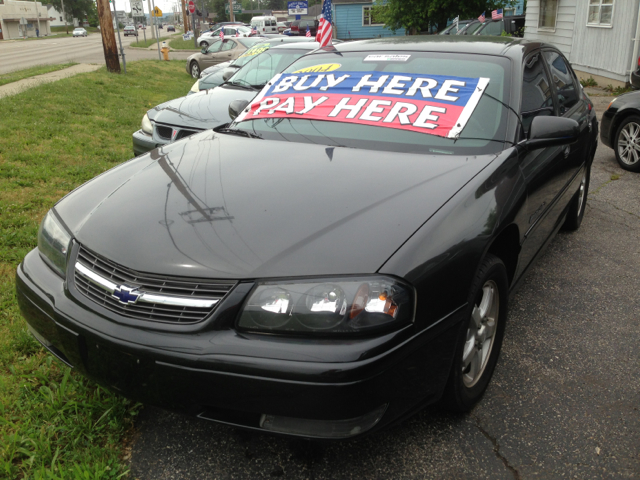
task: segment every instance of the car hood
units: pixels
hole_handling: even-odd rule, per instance
[[[224,85],[224,87],[201,91],[197,93],[175,99],[157,106],[147,112],[149,119],[155,122],[175,126],[202,129],[214,128],[231,121],[228,111],[229,103],[234,100],[252,100],[258,92]]]
[[[111,170],[74,191],[58,203],[56,210],[76,239],[87,248],[120,264],[139,271],[168,275],[233,279],[374,273],[426,221],[465,184],[490,163],[496,155],[465,157],[404,154],[255,139],[208,131],[152,151]]]

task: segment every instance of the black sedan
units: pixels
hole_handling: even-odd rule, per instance
[[[603,115],[602,120],[601,139],[604,144],[614,150],[617,161],[623,169],[635,172],[640,172],[640,92],[631,92],[620,96],[613,100]]]
[[[253,101],[232,102],[233,123],[150,152],[110,170],[64,197],[42,220],[37,248],[27,255],[17,270],[17,297],[32,334],[56,357],[109,388],[131,398],[245,428],[308,438],[347,438],[379,430],[438,400],[451,410],[466,411],[479,401],[496,367],[505,328],[509,295],[559,229],[577,230],[583,218],[598,127],[594,111],[565,58],[553,46],[521,40],[434,36],[370,40],[321,49],[302,57],[272,79]],[[573,93],[561,96],[556,81],[557,57],[563,61]]]

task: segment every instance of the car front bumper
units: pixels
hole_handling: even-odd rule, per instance
[[[164,144],[161,144],[156,142],[151,135],[146,134],[142,130],[138,130],[132,134],[133,146],[133,151],[136,156],[140,155]]]
[[[401,419],[440,397],[449,373],[456,339],[461,323],[457,313],[432,328],[416,332],[413,325],[380,337],[330,344],[313,339],[290,339],[259,335],[244,335],[230,327],[219,328],[221,317],[235,315],[254,283],[240,283],[218,307],[204,325],[174,325],[161,331],[133,326],[110,317],[116,314],[87,308],[87,299],[75,298],[72,279],[64,281],[49,268],[35,249],[25,257],[16,274],[16,288],[20,309],[34,335],[56,357],[107,388],[138,401],[241,427],[309,438],[346,438],[377,430]],[[326,431],[332,425],[368,417],[369,424],[338,435],[328,436],[315,434],[318,424]],[[300,347],[304,343],[307,358],[285,359],[287,345]],[[268,429],[265,418],[296,426],[293,430]],[[228,342],[240,343],[230,355]],[[262,355],[266,350],[280,351],[280,355]],[[339,353],[348,351],[352,359],[346,361]],[[371,424],[372,412],[380,417]],[[279,347],[273,350],[273,342]]]

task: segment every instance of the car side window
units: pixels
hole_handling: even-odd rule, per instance
[[[212,45],[207,49],[207,53],[215,53],[219,51],[222,44],[222,42],[218,41]]]
[[[551,116],[555,115],[551,86],[546,72],[543,65],[543,61],[539,52],[528,57],[525,61],[523,71],[523,81],[521,105],[521,113],[524,133],[527,137],[531,123],[536,116]]]
[[[503,21],[501,20],[499,21],[491,22],[487,25],[485,27],[480,33],[480,35],[487,35],[498,36],[502,34],[503,28]]]
[[[234,41],[229,40],[225,40],[223,45],[221,49],[221,51],[226,51],[230,50],[234,48],[236,44]]]
[[[575,79],[570,67],[559,52],[551,51],[544,51],[543,54],[548,66],[552,80],[556,88],[560,115],[563,115],[576,105],[579,100],[579,94],[580,90],[576,83]]]

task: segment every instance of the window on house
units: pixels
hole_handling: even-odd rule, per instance
[[[60,17],[60,21],[63,21],[63,19],[61,15]]]
[[[378,21],[377,22],[373,13],[373,8],[370,6],[363,6],[363,25],[365,26],[384,25]]]
[[[515,8],[504,8],[504,16],[511,16],[515,15]]]
[[[556,26],[557,13],[558,7],[558,0],[540,0],[540,6],[539,21],[538,28],[544,28],[551,29],[555,30]]]
[[[614,0],[589,0],[588,17],[587,25],[596,26],[612,26],[612,17]]]

